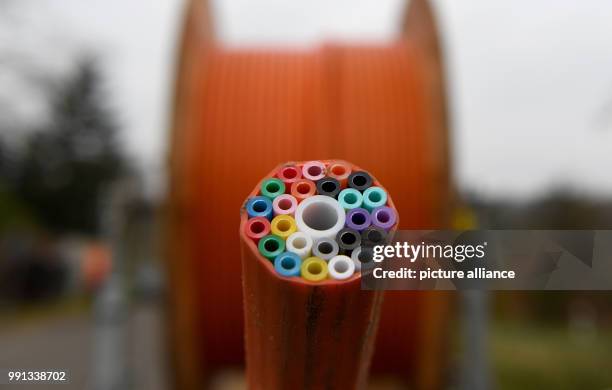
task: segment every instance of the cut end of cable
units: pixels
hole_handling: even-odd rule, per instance
[[[365,171],[356,170],[352,165],[340,160],[326,161],[310,161],[302,163],[288,163],[279,167],[267,178],[262,181],[245,204],[243,211],[249,218],[243,225],[242,235],[256,244],[260,257],[269,260],[274,270],[279,276],[288,278],[301,276],[304,281],[318,282],[326,279],[341,280],[349,279],[357,272],[361,272],[363,264],[372,261],[373,255],[372,247],[386,243],[398,221],[397,213],[389,201],[386,191]]]

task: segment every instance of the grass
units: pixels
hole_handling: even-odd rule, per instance
[[[90,298],[83,296],[76,296],[58,300],[44,304],[18,306],[0,311],[0,331],[4,331],[8,328],[22,327],[29,324],[33,324],[59,317],[73,315],[87,311],[90,307]]]
[[[512,390],[549,389],[561,390],[568,389],[612,389],[612,330],[600,331],[593,334],[571,335],[566,328],[555,328],[537,327],[514,324],[496,324],[491,330],[491,353],[493,374],[496,387],[500,389]]]

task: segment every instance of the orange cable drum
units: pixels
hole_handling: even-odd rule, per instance
[[[229,50],[211,43],[210,30],[194,24],[205,23],[204,0],[191,0],[192,7],[187,19],[177,86],[170,163],[167,262],[169,268],[171,344],[176,371],[178,388],[196,388],[217,369],[244,364],[244,352],[240,249],[227,237],[234,237],[239,223],[236,212],[258,178],[280,161],[307,160],[317,156],[334,156],[370,169],[386,185],[402,218],[400,229],[445,227],[452,201],[448,167],[448,151],[440,60],[429,47],[437,43],[431,15],[414,15],[411,34],[405,33],[401,41],[385,46],[328,46],[304,51],[262,50]],[[416,292],[388,292],[383,305],[373,369],[403,375],[417,388],[435,388],[441,377],[445,329],[444,313],[449,313],[447,300],[438,293]],[[416,8],[430,12],[425,0],[412,0],[409,9]],[[284,188],[289,195],[296,186],[292,183]],[[422,372],[429,372],[428,379],[418,379]],[[268,153],[253,154],[257,150],[272,150]]]

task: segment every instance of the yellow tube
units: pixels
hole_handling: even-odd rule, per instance
[[[285,241],[289,236],[297,231],[297,226],[294,218],[289,215],[278,215],[272,219],[271,226],[271,234],[281,237]]]
[[[309,281],[318,282],[327,279],[328,274],[328,270],[327,263],[323,260],[317,257],[309,257],[302,263],[301,268],[301,275],[304,279]]]

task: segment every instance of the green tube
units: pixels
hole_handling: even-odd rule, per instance
[[[285,193],[286,188],[284,183],[280,180],[276,178],[272,178],[264,181],[261,185],[261,195],[262,195],[272,200],[278,196]]]
[[[262,238],[261,238],[258,244],[258,249],[261,255],[272,261],[279,255],[285,251],[285,241],[281,238],[277,236],[273,235],[268,235]]]

